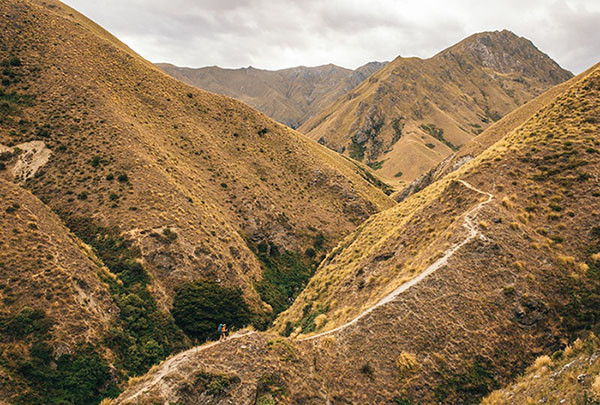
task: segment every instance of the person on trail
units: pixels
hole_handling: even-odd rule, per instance
[[[218,328],[219,336],[219,342],[225,341],[227,337],[227,331],[226,324],[220,324]]]

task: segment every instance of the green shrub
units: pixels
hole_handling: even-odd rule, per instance
[[[275,398],[287,395],[287,390],[283,380],[279,374],[275,373],[269,373],[261,376],[258,382],[256,390],[257,404],[276,404]]]
[[[174,299],[172,313],[177,325],[191,337],[204,341],[216,336],[218,325],[226,322],[228,329],[244,327],[250,320],[250,312],[243,298],[241,289],[224,287],[213,281],[199,280],[194,282],[186,283],[176,289],[176,294]]]
[[[100,156],[96,156],[98,155],[95,156],[94,155],[90,161],[90,165],[91,163],[92,167],[98,167],[100,165],[101,161],[101,160]]]
[[[108,365],[97,353],[91,345],[82,346],[73,353],[55,358],[51,347],[47,342],[50,338],[50,330],[54,322],[42,310],[25,307],[17,313],[0,316],[0,335],[4,341],[13,344],[26,345],[27,353],[16,361],[7,361],[4,357],[0,358],[0,362],[4,368],[10,370],[13,382],[18,380],[20,395],[13,399],[15,404],[98,404],[104,396],[116,397],[119,392],[111,376]]]
[[[124,173],[122,173],[118,175],[117,180],[122,183],[128,182],[129,180],[128,175]]]
[[[427,125],[423,124],[420,126],[422,130],[431,136],[437,139],[454,151],[459,150],[456,146],[444,138],[443,134],[444,132],[442,128],[438,128],[432,123]],[[432,149],[431,144],[425,145]]]
[[[268,303],[273,309],[273,315],[277,314],[289,307],[298,294],[302,291],[312,274],[311,268],[304,260],[301,254],[294,252],[286,251],[280,254],[275,246],[266,242],[262,242],[256,246],[253,246],[253,250],[263,265],[263,279],[256,284],[256,290],[260,295],[262,300]]]
[[[384,163],[384,161],[376,161],[374,162],[368,162],[367,164],[370,168],[374,170],[378,170],[381,169]]]
[[[366,150],[366,147],[362,144],[356,143],[353,139],[352,142],[349,147],[349,156],[353,159],[360,161],[362,161],[364,157],[364,154]]]
[[[109,290],[120,311],[118,320],[105,337],[105,343],[117,354],[117,366],[134,375],[144,374],[151,366],[166,358],[171,353],[189,347],[185,337],[168,313],[160,312],[148,288],[150,278],[144,267],[137,261],[141,257],[139,250],[133,248],[131,242],[123,238],[116,229],[108,229],[97,225],[88,218],[70,218],[64,219],[71,230],[85,242],[92,246],[98,256],[117,278],[106,277],[102,278],[109,286]]]
[[[362,373],[370,377],[371,379],[373,376],[373,369],[370,364],[370,363],[366,362],[360,369],[361,373]]]

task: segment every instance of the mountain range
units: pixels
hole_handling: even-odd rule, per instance
[[[385,66],[386,62],[370,62],[354,70],[348,69],[331,64],[314,67],[302,66],[274,71],[253,68],[227,69],[216,67],[192,68],[178,67],[171,64],[157,63],[158,67],[170,75],[186,83],[208,91],[229,96],[242,101],[264,113],[275,120],[293,128],[297,128],[338,98],[354,88],[373,73]]]
[[[2,0],[0,12],[0,240],[0,402],[22,404],[52,403],[81,404],[212,403],[217,404],[514,403],[600,400],[598,340],[594,333],[600,331],[600,230],[598,223],[600,160],[600,64],[573,78],[528,41],[507,31],[477,34],[429,59],[397,58],[344,94],[314,119],[306,121],[308,137],[237,100],[196,88],[166,74],[86,17],[56,0]],[[423,145],[429,151],[448,149],[395,182],[409,187],[395,193],[372,170],[384,176]],[[232,333],[225,342],[216,342],[218,325],[226,322]],[[328,84],[346,89],[344,72]],[[320,69],[336,76],[337,67],[311,69],[309,77]]]

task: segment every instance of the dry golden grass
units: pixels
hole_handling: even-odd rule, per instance
[[[585,340],[577,340],[569,347],[550,356],[544,355],[537,358],[532,366],[527,369],[524,374],[504,388],[493,392],[483,399],[482,405],[490,405],[530,403],[566,403],[570,404],[587,403],[592,399],[600,400],[600,361],[597,350],[600,343],[597,337],[592,334]]]
[[[321,233],[326,239],[321,254],[370,215],[393,204],[382,192],[363,178],[364,174],[355,164],[239,102],[193,88],[171,78],[140,57],[111,35],[72,9],[56,1],[39,2],[10,0],[1,3],[1,12],[12,17],[2,20],[0,38],[12,48],[0,50],[0,61],[15,55],[22,61],[22,66],[13,68],[19,80],[5,89],[34,97],[31,105],[16,106],[1,124],[0,144],[15,146],[31,139],[42,139],[52,152],[49,162],[37,176],[27,183],[27,187],[63,217],[93,218],[96,224],[124,232],[142,250],[144,263],[153,276],[154,290],[161,304],[169,307],[173,294],[173,288],[184,281],[207,277],[240,287],[255,311],[264,308],[252,284],[263,276],[261,267],[246,240],[271,242],[281,251],[290,250],[303,254]],[[165,228],[174,229],[178,237],[171,244],[161,243],[151,235]]]
[[[98,278],[99,267],[84,247],[64,226],[58,217],[33,195],[19,187],[0,178],[0,277],[1,281],[0,292],[0,312],[15,314],[25,307],[44,310],[55,324],[52,330],[52,342],[73,350],[83,342],[99,342],[112,323],[117,310],[109,295],[107,288]]]

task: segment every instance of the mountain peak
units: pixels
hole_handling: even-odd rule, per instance
[[[559,81],[563,81],[573,77],[571,73],[566,71],[547,55],[539,50],[529,39],[519,36],[508,30],[488,31],[474,34],[466,38],[457,44],[441,52],[440,55],[461,55],[482,66],[503,73],[510,73],[519,72],[543,76],[549,72],[551,76]]]

